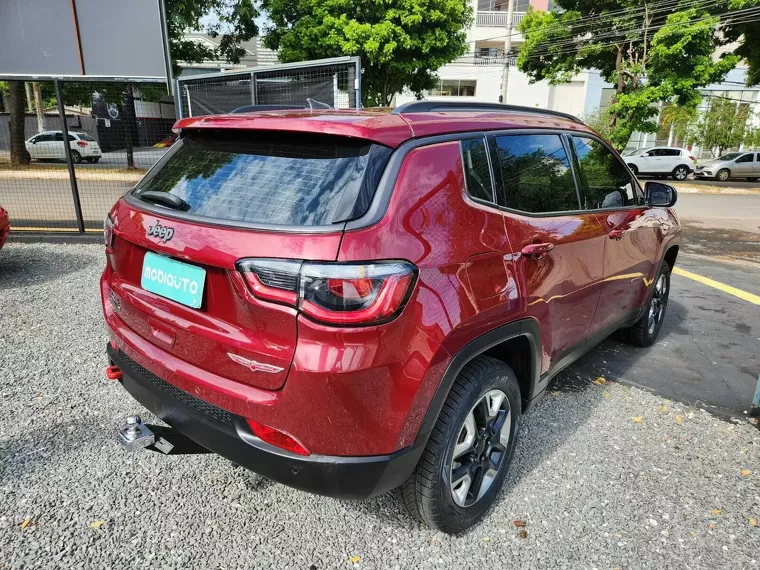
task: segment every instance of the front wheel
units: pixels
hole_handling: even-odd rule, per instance
[[[669,295],[671,267],[664,261],[653,284],[653,289],[643,313],[639,319],[630,327],[620,330],[622,338],[627,343],[642,347],[649,346],[655,342],[660,331],[665,314]]]
[[[727,169],[722,169],[716,173],[716,180],[721,181],[727,181],[730,176],[730,171]]]
[[[672,171],[672,176],[675,180],[684,181],[688,176],[689,172],[689,168],[685,166],[678,166]]]
[[[513,371],[502,362],[491,357],[479,356],[464,367],[451,390],[421,458],[412,476],[402,487],[403,499],[412,516],[433,528],[448,533],[457,533],[477,522],[492,505],[503,483],[515,448],[521,405],[519,387]]]
[[[635,164],[628,164],[628,166],[631,171],[634,175],[634,176],[638,176],[639,173],[638,168]]]

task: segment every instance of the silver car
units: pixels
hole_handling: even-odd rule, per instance
[[[734,152],[726,154],[716,159],[697,166],[694,173],[696,178],[709,178],[721,181],[725,181],[731,178],[745,178],[753,183],[760,178],[760,152],[757,151],[745,152]]]

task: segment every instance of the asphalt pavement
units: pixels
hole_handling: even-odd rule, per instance
[[[117,384],[104,379],[104,333],[97,285],[104,257],[101,246],[9,243],[0,253],[0,491],[0,568],[11,570],[26,568],[296,569],[571,568],[671,569],[757,568],[760,551],[760,432],[743,419],[733,423],[694,407],[619,382],[681,386],[690,382],[709,401],[723,397],[722,379],[737,372],[741,359],[754,372],[758,320],[750,305],[676,275],[661,340],[651,349],[632,349],[610,340],[562,373],[536,408],[523,418],[515,457],[498,503],[477,526],[456,537],[431,531],[410,520],[393,493],[362,502],[346,502],[305,494],[268,481],[213,455],[170,456],[144,451],[129,453],[116,446],[114,432],[126,414],[137,412],[151,419]],[[684,266],[747,287],[754,274],[683,259]],[[722,349],[729,363],[711,363]]]

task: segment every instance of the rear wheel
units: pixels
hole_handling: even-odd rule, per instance
[[[643,347],[649,346],[654,343],[659,333],[665,315],[669,294],[671,268],[667,263],[663,263],[653,285],[653,289],[648,302],[642,315],[631,327],[623,328],[620,332],[623,340],[630,344]]]
[[[680,181],[685,180],[688,176],[689,172],[689,168],[685,166],[681,165],[675,168],[672,172],[672,177],[676,180]]]
[[[71,159],[73,163],[78,164],[82,162],[82,158],[81,154],[77,151],[75,150],[71,150],[70,152],[71,156]]]
[[[723,181],[727,181],[730,176],[730,171],[727,169],[722,169],[716,173],[716,180]]]
[[[493,503],[504,481],[515,446],[521,407],[519,387],[513,371],[500,361],[489,357],[481,356],[473,360],[461,371],[445,403],[422,456],[412,476],[401,488],[404,501],[411,514],[434,529],[449,533],[456,533],[467,528],[479,520]]]

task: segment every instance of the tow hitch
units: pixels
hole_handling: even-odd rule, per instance
[[[126,418],[124,424],[117,433],[117,441],[125,448],[131,451],[143,448],[150,450],[173,455],[210,453],[210,451],[170,427],[143,423],[138,415],[131,415]]]
[[[131,451],[152,445],[155,441],[155,435],[141,420],[140,416],[136,415],[129,415],[125,420],[125,424],[117,431],[117,440],[122,446]]]

